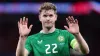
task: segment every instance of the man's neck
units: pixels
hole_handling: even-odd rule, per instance
[[[55,27],[47,28],[44,27],[42,31],[42,32],[46,34],[51,33],[55,31]]]

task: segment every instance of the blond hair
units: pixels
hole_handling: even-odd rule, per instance
[[[42,10],[54,10],[55,14],[56,12],[57,14],[56,7],[53,3],[48,2],[44,2],[40,7],[39,12],[40,14]]]

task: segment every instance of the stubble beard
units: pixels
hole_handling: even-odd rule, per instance
[[[48,31],[54,26],[52,25],[53,26],[48,26],[46,27]]]

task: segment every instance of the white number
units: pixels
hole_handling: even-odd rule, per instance
[[[44,46],[46,46],[49,47],[45,50],[47,55],[48,54],[52,53],[47,51],[50,49],[50,45],[48,44]]]
[[[53,53],[57,53],[59,52],[54,50],[57,48],[57,44],[51,44],[55,46],[54,47],[52,50]]]
[[[51,45],[55,47],[52,49],[52,54],[53,53],[57,53],[59,52],[54,50],[57,48],[57,44],[53,44]],[[51,52],[47,51],[50,49],[50,45],[48,44],[44,45],[47,46],[46,51],[45,49],[46,53],[46,54],[50,54]]]

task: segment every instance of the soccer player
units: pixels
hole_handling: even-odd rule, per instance
[[[28,25],[28,18],[22,17],[24,18],[20,18],[20,21],[18,21],[19,34],[20,34],[18,43],[16,51],[16,56],[28,56],[30,52],[33,52],[34,54],[34,56],[70,56],[70,47],[79,52],[83,54],[88,54],[89,52],[89,48],[86,42],[83,38],[79,30],[78,20],[73,18],[73,16],[70,16],[67,18],[66,19],[67,22],[69,27],[65,26],[64,26],[66,30],[63,30],[55,28],[55,22],[57,19],[57,15],[56,6],[53,4],[49,2],[46,2],[42,4],[39,11],[39,19],[42,24],[42,30],[39,32],[30,36],[27,35],[30,33],[30,32],[32,28],[32,25],[29,26],[29,29],[27,25]]]

